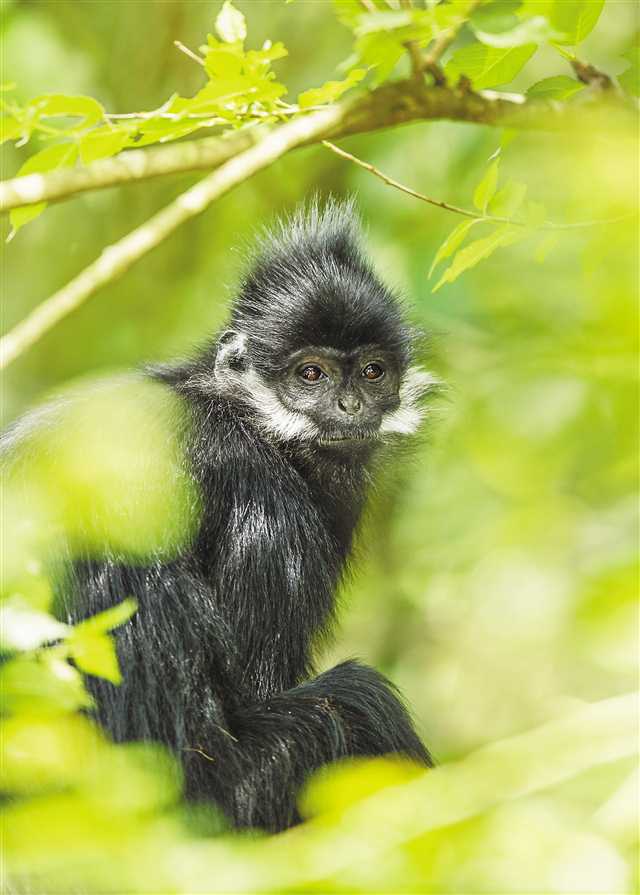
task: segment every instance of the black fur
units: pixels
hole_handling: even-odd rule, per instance
[[[215,801],[233,825],[279,831],[299,820],[295,800],[302,781],[317,768],[341,757],[401,753],[428,766],[431,761],[392,685],[373,669],[348,661],[313,679],[313,647],[332,625],[336,590],[350,552],[375,455],[384,444],[377,437],[353,450],[331,449],[305,437],[279,438],[268,433],[269,419],[258,420],[255,400],[238,386],[249,365],[269,388],[277,381],[291,352],[307,345],[328,346],[346,352],[373,343],[393,358],[400,381],[411,359],[411,334],[391,293],[377,280],[357,248],[351,210],[334,205],[295,219],[269,241],[246,278],[231,314],[231,330],[248,336],[244,350],[227,358],[224,376],[214,376],[227,336],[206,346],[191,362],[149,370],[149,374],[181,395],[188,413],[183,438],[186,465],[201,490],[203,509],[199,533],[176,560],[133,565],[116,556],[74,558],[59,589],[65,617],[75,622],[133,594],[140,605],[137,614],[116,634],[124,681],[119,687],[93,679],[98,719],[116,740],[159,740],[175,751],[183,764],[188,798]]]

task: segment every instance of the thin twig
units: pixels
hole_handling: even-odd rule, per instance
[[[527,222],[521,220],[499,216],[483,214],[439,200],[427,196],[412,189],[390,177],[371,164],[360,159],[326,140],[321,140],[323,145],[338,155],[358,165],[380,179],[385,183],[411,196],[431,205],[468,218],[491,223],[507,224],[519,227],[526,228],[530,226]],[[570,230],[618,223],[636,216],[635,212],[610,219],[604,219],[573,223],[561,224],[548,221],[536,229],[545,230]]]
[[[173,42],[176,47],[182,52],[194,61],[203,66],[205,65],[205,60],[185,45],[179,40],[174,40]]]
[[[430,72],[434,78],[437,85],[444,85],[446,81],[439,64],[442,56],[448,48],[454,41],[463,26],[475,10],[480,4],[481,0],[476,0],[469,7],[467,13],[467,18],[457,26],[451,27],[446,29],[439,34],[424,58],[423,66],[425,70]]]
[[[411,61],[412,71],[413,77],[418,79],[422,77],[424,66],[423,56],[418,41],[414,40],[409,40],[404,45],[408,51]],[[402,8],[410,12],[413,8],[412,0],[400,0]]]

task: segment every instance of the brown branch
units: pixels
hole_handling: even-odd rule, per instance
[[[605,73],[601,71],[591,64],[582,62],[575,58],[571,58],[569,61],[577,77],[582,83],[605,90],[613,88],[613,83],[610,77]]]
[[[419,79],[423,76],[424,62],[419,42],[415,40],[409,40],[404,45],[408,52],[410,57],[413,77]],[[412,0],[400,0],[401,7],[410,12],[413,8]]]
[[[332,131],[309,139],[309,144],[325,137],[338,138],[358,133],[380,130],[422,120],[454,120],[486,125],[527,129],[556,130],[565,127],[580,127],[583,117],[565,105],[551,101],[532,101],[510,95],[505,97],[492,91],[478,93],[446,87],[433,87],[414,79],[381,86],[341,105],[347,114]],[[86,166],[18,177],[0,183],[0,211],[5,212],[21,206],[62,200],[81,193],[169,174],[213,169],[265,137],[266,130],[256,126],[225,135],[146,149],[128,150],[112,158],[96,161]]]
[[[531,226],[524,221],[501,216],[483,214],[430,197],[416,191],[385,174],[373,165],[349,153],[327,140],[323,140],[321,144],[338,155],[366,170],[383,181],[384,183],[428,204],[468,218],[491,223],[507,224],[524,228]],[[548,221],[536,229],[545,230],[568,230],[614,224],[637,216],[633,213],[614,218],[562,224]]]

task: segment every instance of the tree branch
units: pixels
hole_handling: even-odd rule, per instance
[[[308,138],[307,143],[314,143],[326,137],[338,138],[358,133],[379,130],[417,121],[446,119],[495,126],[508,126],[513,128],[557,130],[563,127],[580,126],[571,107],[552,101],[530,101],[512,94],[507,97],[489,91],[477,93],[445,87],[433,87],[415,79],[382,86],[359,97],[341,104],[340,123],[327,132]],[[96,161],[84,167],[23,176],[0,183],[0,211],[5,212],[21,206],[61,200],[84,192],[169,174],[212,169],[265,138],[265,129],[254,127],[224,136],[193,140],[162,147],[126,151],[113,158]]]
[[[231,159],[197,184],[188,190],[142,225],[102,252],[100,256],[74,279],[44,302],[0,340],[0,368],[4,368],[39,339],[59,321],[103,286],[119,277],[136,261],[160,243],[184,222],[204,211],[213,201],[258,171],[267,167],[296,146],[316,140],[318,136],[339,125],[349,109],[346,105],[336,105],[288,123],[274,130],[259,143]]]

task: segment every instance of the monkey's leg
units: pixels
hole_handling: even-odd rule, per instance
[[[409,716],[390,683],[375,670],[354,662],[345,662],[310,681],[259,704],[253,704],[236,710],[230,719],[232,733],[237,742],[234,765],[242,770],[232,783],[229,778],[223,792],[211,793],[238,827],[261,827],[271,831],[279,831],[299,821],[296,800],[300,786],[313,771],[330,762],[348,756],[376,756],[394,753],[404,755],[427,766],[432,764],[430,756],[415,731]]]

